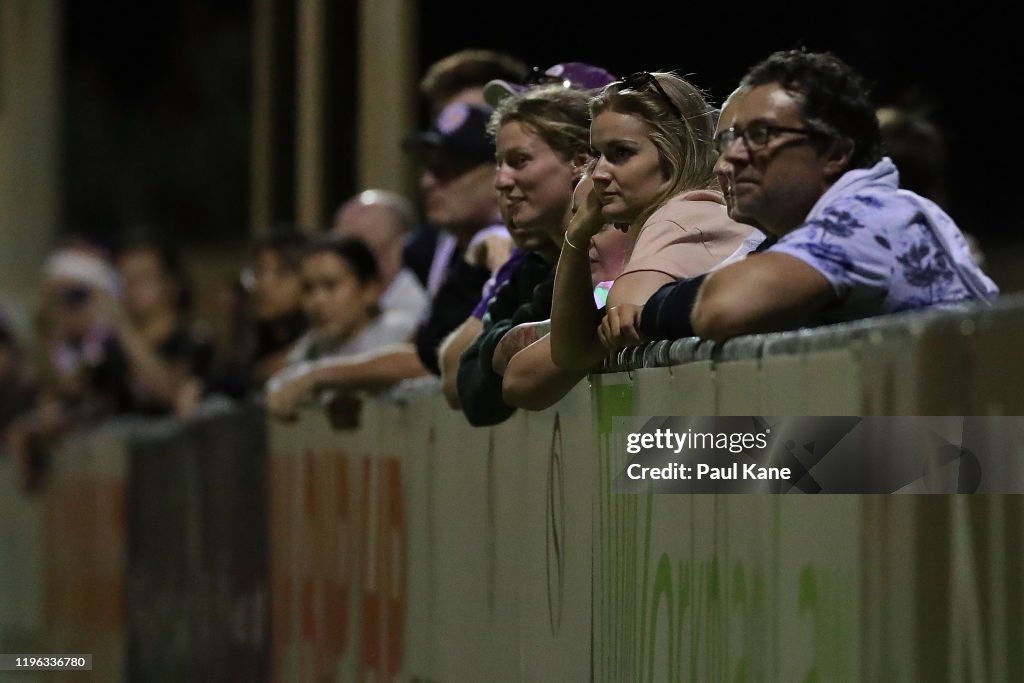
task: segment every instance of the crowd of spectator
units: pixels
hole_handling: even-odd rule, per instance
[[[874,109],[861,77],[834,55],[801,51],[777,52],[751,68],[719,111],[697,85],[672,72],[644,72],[621,78],[598,66],[573,62],[532,70],[505,54],[464,50],[431,66],[420,85],[434,118],[429,129],[400,141],[419,170],[423,223],[409,198],[368,188],[340,206],[331,225],[311,233],[278,225],[251,245],[236,291],[241,303],[227,352],[218,355],[191,315],[191,288],[179,256],[158,241],[138,241],[110,256],[84,242],[67,242],[46,263],[31,348],[17,342],[0,310],[0,424],[7,453],[20,459],[27,488],[38,485],[53,440],[110,415],[190,415],[207,396],[264,397],[269,414],[287,420],[312,401],[328,402],[401,386],[435,384],[472,425],[498,424],[519,408],[537,410],[552,405],[613,351],[650,340],[695,335],[717,340],[933,307],[989,303],[999,292],[945,208],[944,151],[936,128],[910,111]]]

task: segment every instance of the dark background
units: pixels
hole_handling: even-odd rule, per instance
[[[508,51],[531,65],[545,67],[560,61],[589,61],[624,75],[638,70],[673,69],[688,75],[720,103],[748,67],[774,50],[802,46],[836,53],[861,71],[874,85],[878,104],[910,99],[930,102],[934,119],[947,133],[951,148],[951,211],[961,226],[975,233],[988,251],[1015,237],[1009,198],[1018,185],[1016,120],[995,113],[1009,111],[1017,76],[1020,38],[998,38],[1009,31],[1009,18],[999,9],[946,2],[730,3],[627,2],[620,4],[523,1],[484,6],[446,0],[431,0],[420,4],[420,68],[457,49],[480,46]],[[63,216],[64,228],[112,240],[132,223],[149,222],[189,240],[208,243],[244,239],[248,234],[248,197],[252,11],[249,2],[71,2],[65,1]],[[354,191],[353,152],[348,136],[356,103],[336,86],[327,134],[334,171],[329,174],[328,201],[335,205]],[[350,45],[354,9],[333,10],[328,30],[333,70],[353,70],[355,46]],[[276,13],[286,34],[293,35],[295,0],[276,0]],[[352,73],[331,75],[332,83],[352,82]],[[290,128],[286,102],[281,126]],[[280,184],[290,183],[290,173],[280,173]],[[284,60],[285,75],[294,64]]]

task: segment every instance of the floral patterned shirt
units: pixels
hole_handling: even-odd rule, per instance
[[[994,299],[999,289],[972,261],[967,243],[952,219],[935,204],[911,192],[898,189],[898,171],[891,161],[885,158],[869,169],[857,169],[846,173],[818,200],[803,224],[781,238],[769,251],[788,254],[800,259],[822,274],[830,283],[839,300],[823,310],[819,324],[847,321],[884,314],[932,307],[953,306],[972,301]]]

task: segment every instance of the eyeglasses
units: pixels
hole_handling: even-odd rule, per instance
[[[714,140],[715,147],[719,155],[723,154],[738,138],[742,139],[749,153],[753,153],[766,147],[772,139],[783,133],[791,133],[802,134],[809,137],[820,136],[825,136],[825,133],[805,128],[797,128],[777,126],[756,122],[744,129],[739,129],[735,127],[731,127],[719,133]]]
[[[645,71],[643,72],[638,72],[624,78],[620,81],[624,87],[636,91],[640,91],[649,85],[653,86],[655,90],[658,94],[668,106],[677,118],[683,119],[684,117],[681,111],[669,96],[654,74]]]

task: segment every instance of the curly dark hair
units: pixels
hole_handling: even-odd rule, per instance
[[[854,69],[837,57],[829,53],[816,53],[803,50],[777,51],[750,69],[739,84],[742,90],[778,82],[785,90],[802,95],[803,115],[807,126],[832,138],[847,138],[853,141],[854,147],[850,161],[850,168],[866,168],[874,165],[881,157],[881,135],[874,108],[870,101],[868,84]]]

